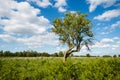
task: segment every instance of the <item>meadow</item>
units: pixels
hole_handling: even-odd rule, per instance
[[[63,64],[62,57],[48,57],[50,58],[44,57],[4,57],[6,58],[2,57],[0,59],[0,80],[120,80],[120,58],[115,58],[111,57],[107,58],[99,57],[82,57],[84,58],[78,57],[72,57],[68,58],[68,60],[64,63]]]

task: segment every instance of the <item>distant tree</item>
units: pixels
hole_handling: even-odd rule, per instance
[[[21,55],[20,56],[19,52],[15,52],[14,55],[15,56],[20,57]]]
[[[61,50],[58,54],[59,57],[63,57],[64,55],[64,54]]]
[[[53,26],[52,31],[53,32],[59,36],[59,39],[61,43],[66,44],[67,44],[68,48],[67,52],[66,50],[64,54],[64,59],[63,61],[65,62],[68,56],[74,52],[79,52],[84,45],[86,46],[88,50],[90,50],[89,45],[92,45],[93,44],[92,40],[93,42],[93,32],[91,30],[92,26],[91,28],[91,22],[90,20],[86,18],[87,14],[81,14],[80,12],[74,13],[67,12],[65,15],[64,19],[62,19],[58,18],[54,19],[53,24],[54,28]]]
[[[7,56],[11,56],[12,53],[9,51],[5,51],[4,54],[4,56],[9,57]]]
[[[44,53],[41,53],[41,56],[45,57],[49,57],[51,55],[46,52],[42,52]]]
[[[53,53],[55,54],[51,54],[52,57],[58,57],[58,53]]]
[[[114,58],[118,56],[117,55],[113,55]]]
[[[120,54],[117,56],[120,57]]]
[[[113,56],[107,55],[103,55],[103,57],[111,57]]]
[[[88,54],[86,54],[86,57],[90,57],[91,56],[88,52]]]
[[[0,52],[0,56],[1,58],[4,54],[2,49]]]
[[[84,55],[80,55],[80,57],[87,57]]]

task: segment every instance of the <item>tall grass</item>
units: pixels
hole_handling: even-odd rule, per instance
[[[68,58],[67,62],[65,63],[63,63],[61,58],[26,58],[27,59],[23,58],[1,58],[0,61],[0,80],[120,80],[120,58]]]

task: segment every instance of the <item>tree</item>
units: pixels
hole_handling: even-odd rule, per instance
[[[50,55],[53,57],[58,57],[58,53],[55,52],[56,53]]]
[[[64,55],[62,51],[61,50],[58,54],[59,57],[63,57]]]
[[[64,62],[65,62],[67,58],[71,53],[75,52],[79,52],[84,45],[86,46],[88,50],[90,50],[89,45],[89,44],[91,45],[93,44],[92,40],[93,42],[93,33],[91,29],[92,28],[91,23],[91,21],[85,17],[87,17],[87,14],[81,14],[80,12],[74,13],[67,12],[65,15],[64,19],[57,18],[53,20],[53,24],[54,28],[53,26],[52,31],[53,32],[60,37],[59,38],[59,39],[61,43],[66,44],[67,44],[68,48],[69,49],[65,51],[64,56]]]
[[[117,56],[120,57],[120,54]]]
[[[88,54],[86,54],[86,57],[90,57],[91,56],[88,52]]]
[[[103,57],[111,57],[113,56],[107,55],[103,55]]]
[[[5,55],[6,57],[11,55],[12,53],[9,51],[5,51],[4,53],[4,57]]]
[[[0,52],[0,57],[3,57],[4,54],[2,49]]]
[[[113,55],[114,58],[118,57],[116,56],[118,55]]]

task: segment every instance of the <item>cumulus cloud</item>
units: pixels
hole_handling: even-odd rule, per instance
[[[93,45],[89,48],[91,48],[91,52],[86,51],[86,49],[84,48],[82,48],[80,54],[85,55],[85,53],[90,53],[92,55],[103,55],[107,54],[110,55],[117,52],[119,53],[120,45],[120,38],[118,37],[114,37],[112,38],[104,38],[100,40],[100,41],[95,43],[95,45]]]
[[[30,4],[31,2],[35,3],[40,7],[46,8],[47,7],[52,5],[50,2],[50,0],[27,0]]]
[[[65,12],[67,10],[63,7],[67,6],[66,0],[55,0],[56,2],[54,5],[54,7],[58,8],[58,11],[61,12]]]
[[[51,33],[46,33],[48,34],[40,35],[35,35],[31,37],[23,38],[18,38],[17,41],[20,42],[24,43],[26,45],[30,48],[36,48],[46,45],[51,45],[55,46],[59,44],[59,40],[58,42],[56,35],[55,37],[55,34]]]
[[[49,45],[56,46],[59,44],[58,38],[56,37],[54,33],[47,33],[43,35],[36,35],[29,37],[17,37],[7,34],[0,34],[0,39],[2,39],[4,41],[9,43],[13,42],[16,43],[14,42],[19,43],[20,43],[29,47],[30,48],[39,48],[45,45]]]
[[[114,49],[120,48],[119,44],[118,44],[120,40],[118,37],[114,37],[114,38],[109,39],[111,38],[103,38],[100,42],[96,42],[95,45],[92,46],[92,48],[97,48],[106,49],[104,48],[108,49],[111,49],[116,50]]]
[[[66,0],[55,0],[55,4],[53,4],[49,1],[51,0],[27,0],[30,4],[31,2],[36,4],[40,7],[41,7],[45,8],[49,6],[53,6],[59,9],[57,10],[60,12],[66,12],[67,11],[65,7],[67,6]]]
[[[44,32],[51,26],[49,20],[47,19],[43,16],[38,16],[36,15],[40,13],[40,10],[38,9],[36,9],[31,6],[26,2],[22,2],[18,3],[14,1],[9,2],[11,3],[15,2],[14,3],[12,8],[9,7],[9,5],[6,5],[7,8],[9,12],[5,12],[5,13],[9,13],[9,15],[5,15],[1,12],[0,11],[0,15],[4,17],[4,16],[10,18],[7,20],[1,19],[0,22],[0,24],[4,25],[5,27],[2,29],[8,33],[17,34],[39,34]],[[3,12],[4,10],[4,6],[1,6],[0,10],[1,9]],[[3,1],[3,4],[7,2]],[[14,9],[18,10],[16,11],[12,10]],[[15,4],[17,5],[14,5]]]
[[[105,8],[112,6],[116,1],[117,0],[86,0],[89,5],[90,3],[89,11],[92,12],[97,8],[97,6],[101,5]]]
[[[32,48],[35,48],[40,47],[46,45],[58,45],[58,42],[55,35],[52,33],[48,32],[48,28],[49,29],[53,26],[51,25],[49,20],[43,16],[38,16],[36,15],[40,14],[40,10],[33,7],[27,2],[19,2],[12,0],[8,0],[7,4],[6,1],[2,1],[0,0],[0,25],[4,25],[1,28],[1,29],[3,32],[4,33],[0,34],[0,39],[1,39],[6,42],[11,42],[22,43],[22,44]],[[1,18],[2,17],[4,18]]]
[[[113,18],[119,17],[120,15],[120,9],[113,9],[115,10],[110,10],[105,12],[102,14],[95,17],[94,18],[94,19],[102,21],[108,21],[112,19]]]

